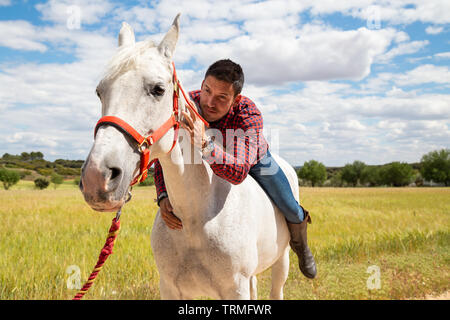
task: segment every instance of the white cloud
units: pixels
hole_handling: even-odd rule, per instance
[[[10,143],[14,143],[19,144],[24,146],[28,146],[32,145],[38,147],[55,147],[59,144],[55,141],[55,137],[44,136],[40,133],[28,132],[17,132],[6,137],[6,141]]]
[[[205,67],[218,58],[229,57],[239,62],[246,72],[246,83],[243,93],[256,102],[264,116],[264,125],[269,130],[279,130],[280,153],[291,163],[296,165],[315,158],[327,165],[342,165],[356,159],[375,164],[397,160],[416,161],[431,148],[448,147],[450,110],[449,94],[437,94],[421,89],[422,84],[449,87],[449,67],[424,64],[402,73],[379,72],[372,76],[374,62],[391,62],[394,57],[415,53],[429,45],[428,40],[412,41],[407,33],[391,26],[410,21],[444,23],[447,3],[432,1],[425,3],[410,1],[415,7],[404,9],[405,2],[381,2],[380,9],[381,29],[342,30],[327,24],[325,14],[336,12],[365,19],[370,17],[368,7],[375,4],[372,0],[328,1],[220,1],[161,1],[148,5],[142,4],[130,8],[108,1],[48,1],[37,7],[48,24],[36,27],[25,21],[0,21],[0,45],[19,50],[46,51],[68,54],[76,61],[69,63],[43,63],[3,64],[0,68],[0,134],[7,145],[0,146],[19,152],[41,148],[44,153],[63,158],[85,158],[92,141],[92,129],[100,114],[100,105],[93,91],[104,66],[115,51],[120,24],[124,19],[136,29],[138,39],[150,37],[159,42],[177,13],[182,12],[180,38],[174,60],[179,65],[178,74],[186,90],[198,89],[203,78]],[[81,29],[67,29],[68,5],[79,5],[82,10]],[[304,23],[298,14],[310,9],[314,22]],[[450,57],[447,51],[426,58],[444,59]],[[102,23],[97,30],[90,31],[82,25]],[[351,79],[344,83],[329,79]],[[424,9],[422,17],[418,9]]]
[[[299,31],[283,34],[271,33],[242,35],[225,42],[210,44],[194,43],[183,50],[184,54],[195,58],[198,63],[206,67],[212,62],[221,58],[227,57],[240,62],[246,72],[247,79],[252,83],[260,85],[269,84],[279,84],[294,81],[342,79],[360,80],[368,75],[375,57],[384,52],[396,34],[394,29],[372,30],[361,28],[356,30],[342,31],[315,25],[306,24]]]
[[[135,32],[150,32],[154,33],[158,31],[157,21],[158,17],[157,12],[152,8],[138,6],[134,6],[130,8],[121,7],[117,8],[114,12],[114,22],[118,25],[124,21],[131,25]]]
[[[321,5],[311,1],[302,2],[290,0],[268,1],[255,2],[251,1],[229,1],[219,2],[199,0],[180,3],[173,0],[159,1],[152,7],[142,5],[116,11],[114,21],[126,20],[140,32],[153,31],[152,39],[161,38],[162,34],[154,35],[156,29],[165,33],[177,12],[182,12],[180,38],[174,60],[183,63],[195,59],[199,66],[205,68],[217,59],[229,57],[240,62],[246,71],[248,83],[261,85],[278,84],[294,81],[345,79],[359,80],[369,75],[373,62],[380,56],[387,61],[398,55],[416,52],[428,43],[425,41],[414,41],[408,44],[403,43],[383,57],[392,42],[403,42],[410,38],[405,32],[389,28],[374,30],[363,28],[355,30],[343,30],[335,29],[319,21],[301,25],[299,14],[311,8],[314,15],[341,11],[349,14],[351,8],[369,6],[371,1],[362,2],[354,1],[340,5],[329,2],[325,11]]]
[[[431,83],[450,84],[450,71],[448,67],[444,66],[437,66],[429,64],[421,65],[414,69],[403,74],[397,74],[393,76],[393,81],[399,85],[408,86],[422,84],[427,83]]]
[[[434,54],[434,57],[441,59],[446,59],[450,58],[450,51],[446,52],[445,52]]]
[[[113,8],[113,5],[107,0],[49,0],[48,2],[39,4],[35,6],[38,11],[40,11],[44,20],[48,20],[59,24],[68,25],[80,19],[80,25],[98,23],[103,16]]]
[[[447,13],[450,9],[450,3],[445,0],[433,0],[427,1],[415,0],[385,1],[381,2],[376,0],[366,1],[341,1],[346,4],[339,8],[331,3],[335,1],[317,1],[313,8],[319,7],[330,13],[338,11],[346,14],[350,14],[355,17],[366,20],[375,19],[380,19],[380,21],[385,21],[393,25],[402,24],[408,24],[419,21],[425,23],[443,24],[450,22],[450,17]],[[314,11],[321,12],[319,9]]]
[[[116,38],[82,29],[78,30],[70,30],[60,25],[52,27],[38,27],[28,24],[30,40],[40,43],[45,43],[49,48],[56,47],[67,54],[73,54],[76,61],[69,63],[40,63],[26,62],[22,64],[3,64],[0,68],[0,96],[2,112],[0,116],[1,121],[0,134],[11,150],[33,150],[38,148],[47,155],[53,153],[57,154],[61,157],[69,158],[75,154],[78,159],[86,156],[92,141],[92,130],[96,120],[100,117],[101,106],[95,94],[95,88],[103,71],[103,67],[112,55],[116,47]]]
[[[377,58],[377,62],[381,63],[385,63],[389,62],[395,57],[402,55],[411,54],[415,53],[429,44],[429,40],[425,40],[421,41],[416,41],[400,43],[398,46],[381,55]]]
[[[450,83],[450,71],[448,67],[444,66],[437,66],[430,64],[424,64],[403,73],[398,73],[382,72],[377,74],[376,76],[369,79],[360,85],[360,93],[371,94],[377,94],[384,93],[395,87],[404,87],[415,86],[423,84],[431,84],[448,86]]]
[[[184,16],[196,19],[207,19],[211,21],[218,19],[226,19],[230,21],[239,21],[275,19],[308,11],[314,16],[323,16],[328,14],[339,13],[366,20],[377,18],[392,25],[411,23],[418,21],[426,23],[441,24],[450,23],[450,17],[447,13],[450,9],[449,1],[443,0],[432,0],[428,1],[416,0],[389,0],[381,2],[377,0],[348,0],[344,1],[324,0],[319,1],[311,0],[276,0],[262,1],[256,2],[251,0],[239,1],[241,0],[223,1],[195,0],[182,2],[175,0],[165,0],[157,3],[154,8],[167,28],[171,21],[178,12],[182,12]]]
[[[381,118],[398,119],[423,120],[450,119],[450,110],[448,107],[450,104],[450,98],[448,95],[434,94],[423,94],[403,97],[399,96],[389,96],[385,97],[371,96],[356,98],[350,98],[345,100],[350,106],[348,111],[358,114],[361,116],[371,118]]]
[[[20,20],[13,20],[11,21],[0,21],[0,45],[6,47],[19,50],[32,51],[36,51],[45,52],[48,48],[40,42],[35,40],[38,35],[33,25],[26,21]]]
[[[188,69],[180,69],[178,67],[176,71],[179,79],[182,83],[182,85],[185,91],[189,91],[196,90],[200,89],[200,85],[204,77],[204,72],[207,70],[197,71],[196,71]]]
[[[443,121],[410,121],[386,120],[381,122],[376,126],[385,132],[387,138],[404,142],[412,142],[418,139],[424,139],[430,141],[431,143],[435,143],[439,141],[443,138],[450,138],[450,131],[448,125]]]
[[[442,27],[428,26],[425,30],[427,34],[435,35],[440,33],[445,29]]]
[[[380,164],[393,161],[404,161],[415,162],[420,160],[420,156],[433,149],[447,147],[450,140],[450,132],[448,120],[450,116],[450,97],[445,94],[426,94],[415,91],[405,91],[397,87],[387,91],[385,96],[377,96],[365,95],[357,90],[358,96],[347,95],[353,90],[350,85],[330,82],[314,82],[307,82],[305,88],[296,92],[275,95],[270,91],[259,97],[258,105],[263,111],[265,127],[269,130],[279,130],[279,153],[292,164],[299,165],[311,159],[319,160],[328,165],[342,165],[358,160],[373,164]],[[265,105],[277,106],[271,110],[264,110]]]
[[[11,1],[12,0],[0,0],[0,6],[10,6],[12,4]]]
[[[185,39],[196,42],[197,41],[209,42],[214,41],[221,41],[230,39],[239,35],[240,31],[237,25],[230,24],[225,21],[211,21],[213,22],[194,20],[190,25],[183,29],[183,33],[185,33]]]
[[[398,88],[394,85],[390,90],[386,92],[386,96],[388,97],[405,98],[413,98],[417,96],[417,92],[415,90],[409,91],[405,91],[400,88]]]
[[[290,15],[295,15],[307,9],[309,3],[300,1],[292,0],[283,0],[281,1],[271,1],[251,2],[244,4],[240,6],[233,6],[232,11],[234,19],[243,20],[247,21],[250,20],[265,20],[278,19],[283,18]]]

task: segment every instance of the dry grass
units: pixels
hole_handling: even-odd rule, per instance
[[[312,281],[302,276],[298,270],[296,257],[291,253],[291,270],[285,289],[285,299],[396,299],[423,298],[431,294],[439,294],[449,290],[450,254],[449,250],[450,202],[450,188],[301,188],[300,197],[303,205],[311,212],[313,223],[309,228],[310,245],[318,263],[318,277]],[[85,203],[78,189],[68,182],[57,189],[34,190],[31,183],[22,182],[10,191],[0,191],[0,219],[2,226],[0,237],[0,299],[70,299],[77,291],[66,288],[70,275],[65,272],[69,266],[75,265],[80,268],[82,282],[86,279],[95,264],[114,214],[103,214],[92,211]],[[122,229],[113,252],[85,299],[159,299],[158,282],[159,278],[150,247],[150,231],[157,209],[153,201],[155,194],[154,187],[139,187],[134,190],[133,199],[124,209],[122,217]],[[369,290],[366,285],[369,274],[366,269],[373,264],[380,267],[381,283],[380,289]],[[258,277],[259,297],[267,300],[270,290],[270,271],[266,271]]]

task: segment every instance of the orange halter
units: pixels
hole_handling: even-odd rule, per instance
[[[172,61],[173,69],[173,86],[174,90],[173,95],[173,114],[164,124],[151,134],[146,137],[143,136],[125,121],[115,116],[105,116],[99,119],[95,127],[94,138],[100,126],[107,125],[112,125],[135,140],[137,144],[138,149],[141,154],[140,167],[140,172],[132,181],[130,185],[132,186],[137,183],[145,180],[148,174],[148,170],[157,159],[155,159],[150,162],[150,153],[149,148],[160,139],[173,127],[175,131],[174,140],[171,148],[168,153],[170,153],[174,147],[177,141],[180,122],[179,111],[178,107],[179,91],[181,91],[188,108],[209,128],[209,123],[199,115],[196,109],[191,103],[187,97],[177,77],[174,63]]]

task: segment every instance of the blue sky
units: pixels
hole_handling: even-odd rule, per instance
[[[273,150],[296,166],[314,158],[328,166],[341,166],[357,160],[370,164],[381,164],[393,161],[416,162],[428,151],[450,147],[450,25],[450,5],[448,1],[359,1],[303,0],[253,1],[171,0],[149,1],[80,0],[42,1],[16,1],[0,0],[0,154],[42,151],[47,159],[85,159],[93,142],[93,128],[100,115],[100,105],[94,91],[106,64],[115,51],[121,22],[126,21],[133,27],[138,41],[150,38],[159,43],[177,13],[181,11],[180,36],[174,58],[182,82],[188,90],[198,89],[206,68],[217,59],[229,58],[241,64],[247,77],[243,93],[254,101],[263,113],[266,134]]]

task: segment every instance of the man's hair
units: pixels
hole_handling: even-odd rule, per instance
[[[241,93],[244,83],[244,74],[242,69],[240,65],[235,63],[229,59],[224,59],[215,62],[208,68],[206,72],[205,77],[212,76],[219,80],[224,81],[233,85],[234,92],[236,96]]]

